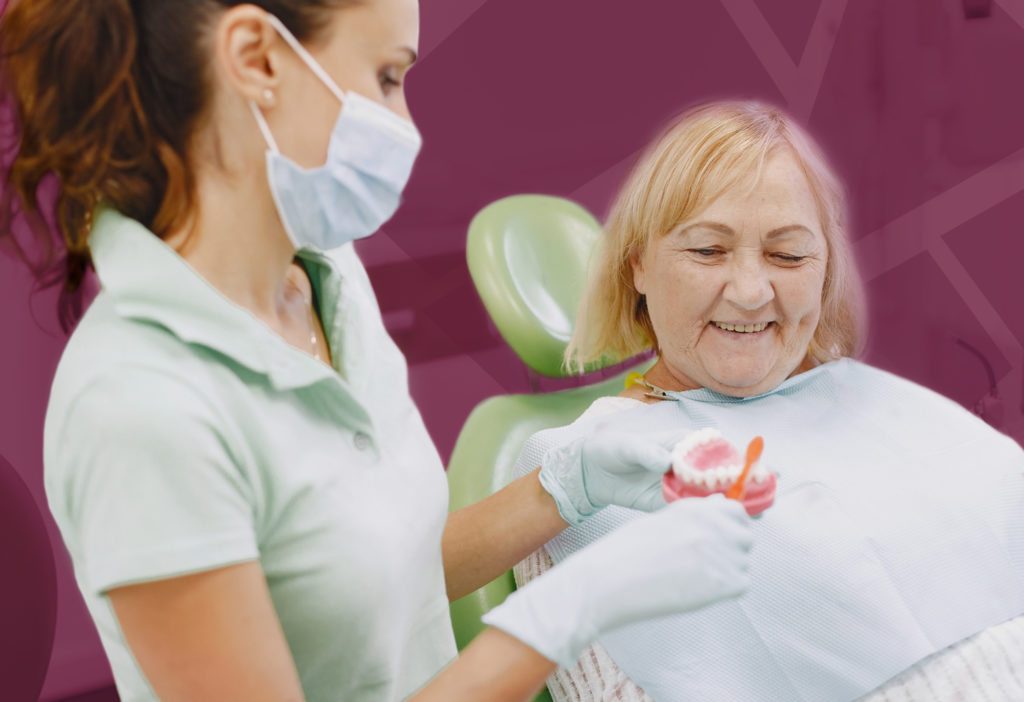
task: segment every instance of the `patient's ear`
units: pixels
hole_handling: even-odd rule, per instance
[[[633,276],[634,286],[641,295],[646,295],[645,275],[643,266],[642,257],[635,249],[629,256],[630,263],[633,270]]]

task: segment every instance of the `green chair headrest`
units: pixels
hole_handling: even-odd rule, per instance
[[[505,340],[528,366],[544,376],[555,378],[569,376],[562,366],[562,359],[575,323],[576,310],[584,289],[589,258],[601,232],[601,225],[589,212],[577,204],[563,198],[541,195],[518,195],[499,200],[482,209],[470,224],[466,251],[469,270],[485,307]]]

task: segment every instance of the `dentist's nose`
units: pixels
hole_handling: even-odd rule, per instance
[[[759,253],[738,253],[729,265],[728,279],[724,292],[724,298],[739,309],[752,311],[761,308],[774,298],[774,290],[770,277],[769,265]]]

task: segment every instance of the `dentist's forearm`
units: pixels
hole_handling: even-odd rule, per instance
[[[559,513],[555,501],[542,487],[537,476],[539,467],[488,498],[450,514],[444,531],[442,547],[448,597],[451,602],[470,593],[502,574],[559,533],[568,526]]]
[[[554,672],[556,665],[517,639],[498,629],[490,628],[484,631],[464,650],[459,658],[408,702],[529,702],[542,688],[547,678]]]

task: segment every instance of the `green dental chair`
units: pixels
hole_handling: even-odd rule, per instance
[[[479,296],[504,339],[532,371],[549,378],[567,377],[561,359],[572,332],[577,306],[583,291],[590,254],[602,228],[596,219],[582,207],[565,199],[539,195],[518,195],[499,200],[482,209],[470,224],[467,243],[468,266]],[[619,394],[629,370],[645,371],[653,362],[648,360],[613,377],[593,384],[552,393],[494,396],[481,403],[470,414],[458,438],[449,463],[450,510],[456,510],[491,495],[510,481],[512,468],[527,437],[540,430],[573,422],[597,397]],[[502,601],[516,588],[511,570],[493,581],[450,605],[456,639],[460,650],[485,628],[479,618]],[[534,701],[551,700],[546,688]],[[600,363],[587,370],[599,370]]]

